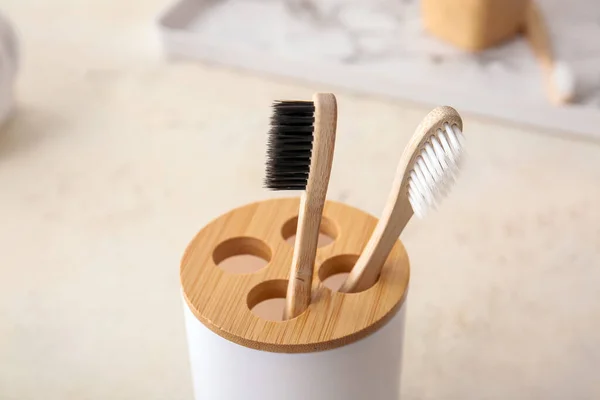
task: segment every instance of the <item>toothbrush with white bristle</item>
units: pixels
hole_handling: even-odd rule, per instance
[[[363,251],[340,290],[347,293],[359,292],[367,289],[377,282],[384,263],[402,231],[413,215],[422,218],[431,210],[436,208],[441,199],[449,193],[450,187],[456,179],[464,157],[464,141],[462,120],[457,111],[450,107],[436,107],[424,119],[418,127],[402,155],[392,189],[381,217]]]

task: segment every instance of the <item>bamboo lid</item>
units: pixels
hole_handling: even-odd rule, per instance
[[[318,249],[316,257],[312,302],[307,311],[295,318],[283,321],[271,321],[258,317],[250,309],[263,300],[275,297],[285,298],[293,248],[284,238],[294,233],[300,198],[284,198],[252,203],[233,210],[217,218],[204,227],[189,244],[181,261],[180,274],[183,295],[192,312],[205,326],[226,339],[247,347],[271,352],[292,353],[320,351],[334,348],[359,340],[383,326],[402,307],[408,287],[409,277],[409,261],[404,246],[398,241],[387,259],[378,282],[363,292],[347,294],[333,291],[323,285],[322,279],[339,272],[349,272],[368,240],[377,222],[376,218],[360,210],[338,202],[328,201],[324,209],[321,231],[335,239],[332,243]],[[269,261],[265,267],[253,273],[236,274],[224,270],[218,264],[225,258],[241,254],[251,254]]]

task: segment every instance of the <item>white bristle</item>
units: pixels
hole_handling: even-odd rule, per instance
[[[464,137],[458,126],[445,124],[444,129],[440,129],[427,140],[416,159],[409,176],[408,187],[408,198],[415,214],[419,217],[424,217],[429,210],[435,209],[437,204],[448,192],[451,185],[455,181],[463,156]]]
[[[551,76],[558,100],[562,102],[566,102],[573,98],[575,93],[575,78],[573,73],[567,64],[561,61],[555,61],[552,69]]]

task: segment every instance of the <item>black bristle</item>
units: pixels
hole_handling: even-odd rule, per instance
[[[266,174],[264,183],[265,187],[272,190],[305,190],[308,180],[312,152],[314,115],[315,109],[313,101],[278,101],[273,104],[273,113],[271,119],[271,128],[268,134]]]

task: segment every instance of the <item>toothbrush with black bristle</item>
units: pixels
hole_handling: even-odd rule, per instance
[[[265,187],[272,190],[303,190],[300,202],[295,242],[290,275],[285,302],[284,319],[295,318],[307,309],[311,300],[313,275],[320,225],[328,187],[334,152],[337,123],[337,104],[335,96],[329,93],[316,93],[310,101],[278,101],[274,103],[267,149]]]

